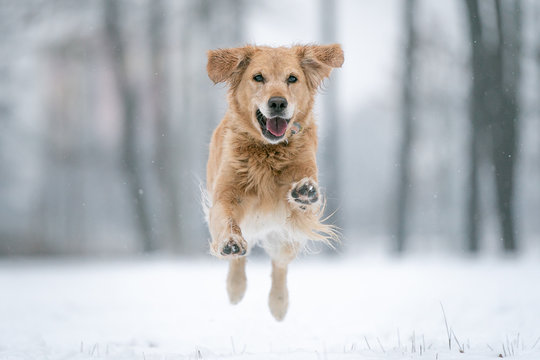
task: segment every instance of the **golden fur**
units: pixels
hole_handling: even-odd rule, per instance
[[[270,311],[280,321],[286,314],[288,302],[286,283],[287,266],[303,248],[307,239],[327,241],[336,237],[333,227],[321,221],[323,203],[318,189],[316,156],[317,142],[317,129],[312,112],[315,94],[322,80],[329,76],[332,68],[342,66],[344,53],[338,44],[324,46],[312,45],[274,48],[253,46],[208,51],[208,76],[214,83],[225,82],[229,85],[228,101],[229,107],[223,119],[213,133],[207,167],[207,192],[210,200],[208,220],[212,241],[209,249],[214,256],[231,259],[227,288],[232,304],[240,301],[246,288],[244,256],[258,240],[273,260],[273,283],[269,301]],[[287,100],[285,114],[290,114],[285,132],[280,138],[269,139],[262,133],[272,117],[267,117],[269,100],[275,96]],[[258,111],[265,116],[262,125],[258,120]],[[263,81],[255,81],[258,74]]]

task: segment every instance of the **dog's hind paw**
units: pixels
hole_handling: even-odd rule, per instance
[[[286,314],[288,309],[289,301],[288,291],[286,287],[280,288],[275,288],[273,286],[269,295],[269,308],[272,315],[277,321],[282,321]]]
[[[294,182],[289,193],[289,202],[302,210],[306,210],[315,206],[317,210],[320,204],[320,196],[318,187],[317,183],[310,178],[307,177],[295,183]]]

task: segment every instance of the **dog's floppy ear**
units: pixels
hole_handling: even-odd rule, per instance
[[[209,78],[215,83],[226,82],[230,85],[231,89],[233,89],[239,84],[243,71],[247,68],[254,49],[250,46],[246,46],[244,47],[212,50],[208,51],[208,59],[207,70]]]
[[[314,45],[298,46],[296,51],[300,61],[300,64],[306,76],[309,87],[313,90],[316,90],[320,84],[322,80],[330,75],[332,68],[336,68],[341,67],[344,61],[344,56],[342,48],[339,44],[333,44],[329,45]]]

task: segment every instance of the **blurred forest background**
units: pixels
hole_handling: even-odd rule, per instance
[[[539,252],[540,246],[540,2],[532,0],[400,0],[326,0],[312,1],[182,0],[0,0],[0,255],[130,254],[152,252],[205,255],[209,239],[200,204],[199,186],[204,177],[210,135],[226,110],[226,87],[212,85],[206,74],[206,50],[253,43],[277,46],[298,43],[342,43],[346,63],[332,75],[319,94],[316,114],[320,127],[319,161],[322,185],[328,196],[329,210],[338,210],[331,219],[343,229],[342,253],[361,251],[469,253]]]

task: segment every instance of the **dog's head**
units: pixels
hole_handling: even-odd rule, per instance
[[[303,126],[306,116],[312,109],[315,94],[322,80],[330,75],[332,68],[341,67],[344,60],[343,52],[339,44],[321,46],[313,45],[274,48],[253,46],[213,50],[209,51],[207,69],[209,77],[214,83],[225,82],[230,85],[229,102],[234,113],[238,114],[238,121],[242,122],[242,129],[265,142],[275,144],[281,142],[289,136],[293,121]]]

